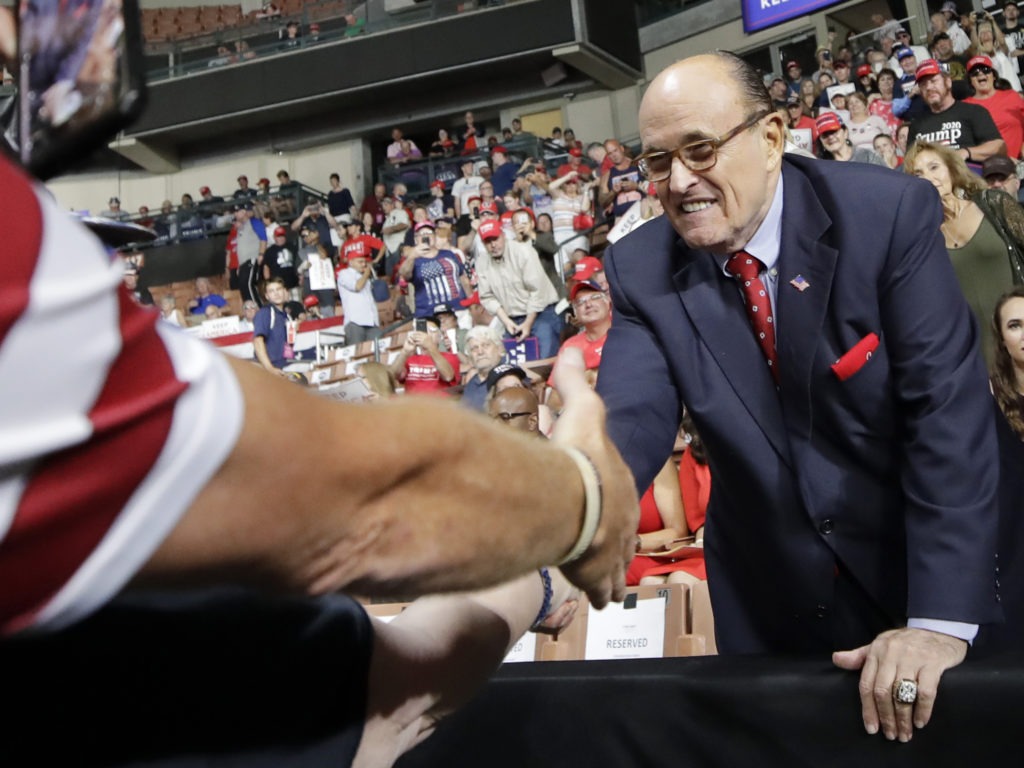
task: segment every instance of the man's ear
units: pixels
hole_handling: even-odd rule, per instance
[[[782,117],[778,111],[774,111],[764,119],[762,131],[762,138],[765,143],[767,161],[767,168],[774,169],[781,161],[785,148],[786,131]]]

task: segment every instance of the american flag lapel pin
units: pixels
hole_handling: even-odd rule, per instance
[[[795,278],[790,281],[790,284],[798,290],[802,292],[809,288],[810,284],[803,276],[798,274]]]

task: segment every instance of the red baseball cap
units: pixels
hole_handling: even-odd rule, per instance
[[[574,157],[582,157],[583,153],[579,147],[572,147],[568,150],[568,154]]]
[[[343,258],[350,261],[359,258],[370,258],[372,254],[370,244],[364,239],[359,239],[355,242],[350,242],[344,245],[344,249]]]
[[[430,187],[435,188],[445,189],[445,182],[439,179],[435,179],[435,180],[431,182]]]
[[[943,73],[941,65],[934,59],[926,59],[919,64],[915,72],[915,81],[919,81],[927,77]]]
[[[260,179],[259,178],[258,185],[264,185],[268,186],[270,185],[270,181],[268,178],[264,177]]]
[[[491,213],[495,215],[499,215],[499,210],[496,201],[491,201],[483,204],[483,201],[479,207],[479,213]]]
[[[303,300],[303,305],[307,308],[311,308],[319,305],[319,300],[317,296],[312,294],[306,296]]]
[[[497,153],[501,153],[507,155],[508,151],[503,145],[497,145],[491,148],[491,154]]]
[[[835,112],[823,112],[816,120],[816,128],[819,135],[839,130],[844,127],[841,119]]]
[[[211,190],[209,186],[204,186],[200,187],[199,191],[201,195],[205,195],[211,192]]]
[[[861,77],[872,74],[872,67],[868,64],[863,64],[857,67],[856,73],[857,77]]]
[[[837,59],[834,64],[834,68],[838,69],[839,68],[845,68],[843,69],[849,68],[850,64],[844,59]]]
[[[570,290],[570,300],[574,301],[578,293],[582,290],[589,290],[595,292],[604,293],[604,289],[597,283],[589,280],[577,280]]]
[[[596,273],[603,270],[603,265],[601,261],[595,257],[587,255],[581,258],[575,265],[573,277],[572,279],[576,281],[589,281],[592,276]]]
[[[800,64],[795,60],[791,60],[786,63],[786,67],[787,71],[788,69],[796,67],[796,68],[800,68]]]
[[[971,72],[975,68],[981,66],[985,66],[991,69],[993,66],[992,60],[986,55],[979,55],[971,58],[967,63],[966,68],[967,72]]]
[[[415,224],[414,228],[414,232],[418,232],[424,229],[436,230],[436,228],[433,222],[429,220],[425,220]]]
[[[287,231],[284,227],[278,226],[280,227],[276,227],[273,233],[275,237],[280,236],[287,236]]]
[[[496,219],[490,219],[481,222],[478,229],[478,233],[482,241],[499,238],[503,233],[502,223]]]

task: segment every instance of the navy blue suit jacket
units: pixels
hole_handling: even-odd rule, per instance
[[[597,386],[608,407],[611,434],[644,491],[669,455],[685,402],[708,449],[713,481],[706,533],[706,556],[720,648],[727,652],[793,652],[852,647],[912,617],[986,623],[1000,618],[995,578],[998,464],[993,408],[978,342],[978,329],[961,294],[940,234],[941,211],[934,187],[915,178],[862,164],[816,161],[787,155],[783,163],[784,202],[776,314],[780,387],[776,389],[746,317],[740,292],[710,252],[689,250],[664,216],[643,226],[606,251],[605,264],[615,308]],[[870,332],[881,340],[870,361],[844,382],[830,366]],[[802,292],[790,283],[800,275],[809,286]]]

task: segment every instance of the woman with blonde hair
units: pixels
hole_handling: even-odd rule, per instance
[[[570,275],[572,253],[578,249],[589,252],[588,232],[578,230],[575,225],[579,215],[591,213],[593,209],[591,190],[594,181],[583,181],[577,171],[572,170],[548,184],[548,190],[552,198],[554,237],[559,246],[556,265],[560,279],[564,282]]]
[[[933,184],[939,194],[943,211],[941,230],[962,290],[982,329],[987,325],[996,301],[1008,285],[1024,284],[1024,212],[1014,198],[999,189],[988,189],[981,178],[969,170],[957,151],[944,146],[918,141],[908,150],[903,166],[906,171]],[[982,350],[991,365],[995,350],[990,334],[982,334]]]
[[[818,104],[821,93],[813,81],[807,79],[801,83],[799,95],[801,105],[803,113],[812,118],[817,117],[819,104]]]
[[[1004,34],[995,22],[992,16],[986,12],[983,18],[976,21],[971,30],[970,34],[974,56],[987,56],[990,60],[999,77],[1006,80],[1015,91],[1021,92],[1021,83],[1009,55],[1009,49],[1006,43]],[[969,72],[971,68],[969,62],[967,68]]]
[[[366,399],[371,400],[390,397],[396,394],[397,386],[397,380],[389,368],[381,362],[367,361],[358,368],[358,376],[364,381],[372,394]]]

